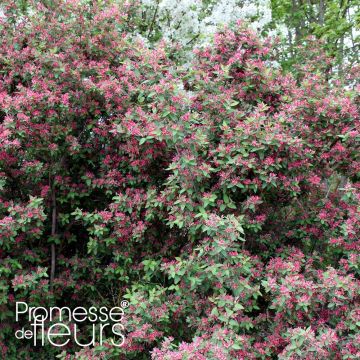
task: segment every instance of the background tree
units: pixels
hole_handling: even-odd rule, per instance
[[[314,36],[321,41],[322,46],[326,51],[329,56],[335,59],[333,71],[342,73],[344,67],[350,67],[354,64],[358,64],[359,58],[360,14],[360,4],[358,0],[341,1],[337,0],[324,0],[314,1],[292,0],[271,0],[272,18],[272,26],[276,28],[283,25],[282,33],[287,37],[285,42],[289,52],[284,52],[282,60],[284,65],[289,69],[295,64],[301,63],[301,56],[298,51],[298,46],[303,44],[309,36]]]

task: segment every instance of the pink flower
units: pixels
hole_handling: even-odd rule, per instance
[[[312,176],[308,178],[308,179],[311,184],[316,185],[320,184],[321,180],[321,178],[320,177],[316,175],[312,175]]]

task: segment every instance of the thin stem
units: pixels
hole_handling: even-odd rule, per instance
[[[52,202],[52,217],[51,236],[53,241],[55,240],[56,232],[57,215],[56,200],[56,196],[54,186],[53,187],[51,196]],[[51,262],[50,281],[50,285],[51,291],[53,288],[53,284],[55,276],[56,260],[56,250],[54,241],[51,245]]]

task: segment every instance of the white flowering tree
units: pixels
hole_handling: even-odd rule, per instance
[[[250,26],[261,32],[271,20],[271,15],[270,0],[219,0],[221,1],[181,0],[177,1],[171,0],[140,0],[142,7],[142,23],[140,27],[143,29],[142,35],[149,39],[155,40],[160,38],[181,43],[183,45],[187,45],[197,41],[206,41],[216,30],[219,26],[234,22],[240,19],[249,22]]]

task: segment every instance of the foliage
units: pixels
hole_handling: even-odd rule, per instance
[[[298,50],[298,46],[304,44],[309,36],[315,36],[317,41],[330,57],[334,59],[332,66],[332,71],[343,73],[346,69],[359,62],[360,31],[359,33],[360,22],[359,1],[355,0],[342,1],[334,0],[302,1],[304,0],[271,0],[272,18],[272,22],[271,27],[281,29],[284,36],[284,42],[289,51],[282,53],[281,60],[284,67],[290,69],[294,64],[301,63],[303,58]]]
[[[153,48],[134,38],[131,19],[132,5],[128,3],[63,1],[53,8],[34,2],[30,12],[19,17],[17,5],[9,1],[1,18],[0,77],[0,213],[0,312],[1,316],[0,343],[3,358],[9,359],[103,359],[315,359],[359,358],[359,238],[360,164],[358,155],[359,135],[359,95],[340,80],[330,82],[317,60],[331,61],[318,48],[307,61],[297,66],[297,78],[275,66],[272,40],[261,41],[253,31],[240,24],[217,31],[211,43],[196,50],[192,64],[185,68],[178,64],[164,41]],[[124,298],[130,302],[124,326],[127,332],[125,345],[119,349],[109,344],[81,350],[71,341],[63,352],[50,346],[36,348],[15,339],[14,302],[26,301],[33,306],[117,306]]]

